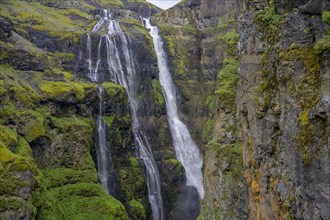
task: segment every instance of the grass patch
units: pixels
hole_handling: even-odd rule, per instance
[[[224,66],[220,71],[218,74],[218,78],[219,86],[215,93],[218,95],[221,102],[220,104],[224,104],[225,107],[232,108],[235,104],[236,88],[239,80],[238,73],[238,60],[233,58],[229,58],[224,60]]]
[[[164,98],[162,93],[162,89],[160,84],[158,80],[154,79],[153,79],[151,83],[152,83],[153,99],[155,103],[159,106],[165,105],[163,104],[165,103]]]

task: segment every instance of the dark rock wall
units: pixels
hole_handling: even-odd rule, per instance
[[[167,51],[172,75],[181,93],[179,98],[180,102],[181,117],[187,124],[195,140],[204,152],[204,186],[206,194],[202,204],[201,213],[198,219],[246,219],[248,215],[248,190],[243,176],[244,170],[243,166],[242,149],[236,126],[235,111],[235,99],[232,95],[227,93],[223,95],[217,92],[220,84],[219,71],[224,68],[225,79],[233,88],[237,83],[237,78],[238,58],[236,52],[236,46],[238,41],[237,24],[236,20],[242,8],[242,4],[238,1],[184,1],[173,8],[159,14],[151,20],[160,27]]]
[[[327,1],[307,1],[257,1],[184,1],[173,8],[158,15],[154,20],[160,27],[168,52],[173,75],[181,93],[181,112],[197,142],[204,147],[204,173],[206,194],[200,219],[326,219],[329,214],[329,129],[329,45],[329,22],[328,17],[329,5]],[[231,90],[226,87],[231,70],[236,64],[232,59],[237,61],[236,76],[239,80],[232,96],[221,88]],[[208,81],[207,90],[202,90]],[[204,97],[205,103],[197,97]],[[239,31],[236,36],[233,30]]]
[[[239,49],[240,59],[240,80],[237,97],[237,116],[244,145],[244,154],[245,174],[250,193],[250,219],[327,219],[329,215],[330,192],[328,180],[330,176],[329,169],[329,99],[330,86],[328,77],[329,73],[328,65],[329,61],[328,51],[318,52],[315,46],[322,38],[328,34],[329,26],[321,19],[321,11],[330,9],[326,5],[318,4],[317,11],[306,11],[307,5],[314,1],[291,1],[286,6],[280,1],[275,1],[275,5],[268,4],[264,10],[273,15],[265,19],[258,19],[266,15],[257,11],[243,13],[239,19],[240,45]],[[275,11],[288,13],[275,15]],[[275,26],[270,31],[270,22]],[[320,110],[324,116],[319,118]]]

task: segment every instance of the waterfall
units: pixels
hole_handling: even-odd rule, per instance
[[[96,124],[98,133],[98,138],[97,157],[98,173],[101,184],[106,191],[106,192],[110,194],[110,188],[109,190],[110,182],[110,174],[108,168],[109,164],[112,165],[112,163],[108,145],[107,142],[107,129],[106,124],[102,117],[103,105],[103,100],[104,88],[100,86],[98,88],[100,100],[99,103],[99,115],[98,115]]]
[[[160,176],[145,132],[140,125],[137,113],[139,106],[139,101],[136,97],[136,84],[135,86],[136,77],[135,66],[133,56],[130,50],[129,51],[130,38],[124,34],[118,22],[114,20],[110,20],[110,13],[105,9],[102,16],[91,32],[95,32],[101,29],[101,28],[104,23],[109,33],[101,35],[98,45],[97,52],[97,61],[95,67],[93,68],[91,59],[87,55],[87,62],[90,67],[88,77],[93,81],[98,81],[102,80],[99,75],[98,70],[102,58],[101,55],[101,49],[104,50],[101,45],[105,45],[106,59],[105,61],[107,65],[107,71],[110,75],[110,79],[114,82],[124,87],[128,95],[128,96],[132,118],[132,128],[138,152],[138,157],[145,167],[146,173],[146,178],[148,190],[148,196],[152,212],[153,220],[163,220],[164,218],[163,203],[161,195]],[[87,47],[91,48],[91,42],[89,34],[87,37]],[[91,49],[87,49],[87,53],[90,53]],[[105,158],[99,158],[102,160]]]
[[[196,187],[197,190],[201,199],[204,197],[203,180],[202,170],[203,164],[203,160],[201,155],[197,146],[192,139],[188,129],[186,125],[180,120],[176,100],[176,93],[175,86],[173,81],[168,67],[166,58],[166,54],[163,48],[163,43],[161,37],[159,36],[157,27],[151,25],[149,19],[144,19],[146,24],[146,28],[150,29],[150,34],[152,37],[157,56],[159,70],[159,74],[160,82],[165,100],[168,121],[169,123],[176,155],[177,159],[181,162],[185,169],[187,181],[186,185]]]

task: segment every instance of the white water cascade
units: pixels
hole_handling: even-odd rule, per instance
[[[103,111],[102,113],[103,107],[103,100],[104,88],[100,86],[98,89],[100,99],[99,106],[99,113],[96,124],[98,133],[98,142],[97,155],[98,169],[98,173],[101,184],[108,194],[110,194],[109,185],[110,187],[110,174],[107,168],[108,166],[112,164],[111,158],[107,142],[107,135],[106,124],[102,117]]]
[[[110,13],[106,10],[103,11],[103,16],[95,26],[92,31],[95,32],[101,29],[103,24],[104,24],[107,29],[108,33],[102,35],[99,41],[97,51],[97,61],[94,68],[92,64],[91,51],[91,40],[89,34],[87,37],[87,61],[89,69],[88,77],[94,81],[99,81],[99,66],[101,62],[107,62],[107,72],[109,72],[111,80],[125,88],[129,99],[132,118],[133,120],[132,125],[135,141],[138,151],[138,157],[144,164],[146,172],[146,178],[148,190],[148,196],[152,211],[153,220],[163,220],[164,218],[163,203],[161,195],[160,178],[158,170],[148,141],[145,133],[140,124],[137,114],[139,103],[138,99],[135,96],[136,92],[136,75],[134,61],[131,51],[129,50],[130,38],[124,34],[118,22],[114,20],[110,20]],[[101,51],[105,50],[106,60],[102,60]],[[101,47],[105,44],[105,48]]]
[[[203,180],[202,170],[203,164],[203,160],[198,148],[194,141],[192,139],[188,129],[186,125],[180,120],[176,100],[176,91],[174,83],[172,79],[171,74],[168,67],[166,58],[166,54],[163,48],[163,43],[161,37],[159,36],[157,27],[151,25],[149,19],[144,19],[146,24],[146,28],[150,29],[150,34],[152,37],[157,56],[159,70],[159,74],[160,82],[165,99],[167,114],[167,116],[171,131],[177,159],[182,163],[185,169],[187,181],[187,186],[194,186],[197,190],[201,199],[204,197]]]

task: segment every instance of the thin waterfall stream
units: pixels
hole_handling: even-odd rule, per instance
[[[200,199],[204,198],[203,179],[202,171],[203,163],[203,159],[201,155],[197,146],[193,140],[186,125],[180,120],[179,116],[179,112],[177,106],[176,91],[175,86],[170,73],[169,68],[167,64],[167,59],[166,54],[163,47],[163,43],[158,31],[157,27],[151,25],[149,19],[145,19],[146,28],[150,30],[150,34],[153,39],[153,41],[157,56],[159,71],[160,84],[161,84],[166,106],[167,113],[167,117],[169,124],[175,149],[177,159],[181,162],[185,169],[187,181],[186,184],[189,186],[194,186],[197,190],[199,194]]]
[[[99,114],[97,118],[96,127],[97,125],[98,139],[97,157],[98,167],[98,173],[101,184],[108,194],[110,194],[111,193],[110,188],[111,187],[110,182],[110,174],[108,168],[110,166],[112,166],[112,162],[110,153],[109,151],[110,149],[107,142],[107,129],[106,124],[102,117],[103,115],[103,100],[104,88],[101,86],[99,86],[98,89],[100,99],[99,104]]]
[[[106,54],[106,60],[102,62],[107,62],[107,71],[110,75],[110,80],[124,87],[127,93],[130,105],[132,120],[132,128],[137,149],[137,156],[143,164],[145,168],[149,202],[151,207],[153,220],[164,220],[164,214],[161,192],[160,176],[145,132],[140,125],[137,113],[140,105],[139,101],[136,96],[136,74],[133,55],[129,48],[131,41],[129,37],[125,35],[117,21],[110,19],[111,15],[108,10],[103,9],[103,14],[99,21],[93,28],[92,33],[94,33],[101,29],[104,24],[108,33],[102,34],[99,40],[97,50],[97,61],[93,66],[91,53],[92,49],[91,36],[87,34],[87,62],[89,71],[88,76],[92,81],[99,82],[104,80],[99,73],[99,67],[101,60],[101,51]],[[108,176],[102,173],[102,169],[99,169],[103,162],[98,162],[100,180],[103,186],[102,180],[106,184],[107,180],[102,179],[105,175],[106,179]],[[101,128],[97,132],[103,132],[102,125],[104,122],[101,116],[99,115],[98,124]],[[105,158],[99,157],[97,158],[101,160],[105,160]]]

